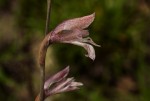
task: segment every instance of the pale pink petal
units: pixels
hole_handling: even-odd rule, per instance
[[[89,37],[85,38],[84,39],[83,37],[82,42],[90,43],[90,44],[98,47],[102,47],[101,46],[97,44]]]
[[[73,82],[74,79],[72,78],[68,78],[68,79],[64,81],[59,83],[57,87],[56,87],[52,90],[50,91],[52,92],[56,92],[63,88],[68,84],[72,82]]]
[[[58,37],[60,37],[60,41],[59,39],[60,43],[62,41],[66,41],[73,40],[82,39],[83,36],[88,36],[89,34],[88,30],[85,30],[76,29],[72,30],[71,31],[69,30],[65,31],[64,29],[61,33],[62,34],[58,34]]]
[[[51,94],[56,94],[64,92],[66,92],[79,89],[78,87],[84,85],[80,82],[76,82],[72,81],[73,80],[69,78],[61,85],[62,84],[58,85],[59,86],[55,88],[48,93]],[[62,85],[63,85],[63,86],[62,87]],[[61,87],[60,88],[60,86],[61,86]]]
[[[71,87],[76,86],[83,86],[83,83],[79,82],[71,82],[70,86],[73,86]]]
[[[77,86],[69,86],[69,85],[65,87],[58,92],[56,93],[59,93],[71,91],[79,89],[79,87]]]
[[[64,41],[64,43],[68,43],[80,46],[84,48],[88,53],[89,54],[84,55],[92,59],[93,60],[95,60],[95,51],[93,47],[94,46],[89,45],[89,44],[77,41]]]
[[[53,30],[53,34],[56,34],[63,30],[71,30],[77,28],[83,29],[88,27],[94,20],[95,16],[95,13],[92,14],[87,16],[79,17],[81,18],[76,18],[68,20],[65,21],[60,24]]]
[[[69,72],[69,66],[67,67],[61,71],[51,77],[47,80],[46,81],[44,85],[44,89],[46,89],[50,87],[51,85],[52,84],[56,82],[58,82],[65,78],[68,74]]]

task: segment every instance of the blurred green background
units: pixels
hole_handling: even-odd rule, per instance
[[[95,12],[96,16],[95,20],[89,28],[90,36],[94,41],[102,46],[101,48],[95,47],[96,55],[96,60],[92,61],[84,56],[85,50],[80,47],[66,44],[56,44],[51,46],[48,50],[46,62],[46,77],[51,75],[64,68],[65,66],[70,65],[71,69],[69,76],[74,76],[76,80],[84,83],[84,86],[80,90],[68,93],[60,94],[47,99],[46,101],[150,101],[150,0],[52,0],[52,5],[50,29],[55,28],[61,21],[68,19],[87,15]],[[46,14],[46,0],[0,0],[0,101],[34,101],[34,99],[39,92],[40,80],[40,73],[38,65],[37,66],[38,52],[40,43],[44,37],[45,22]]]

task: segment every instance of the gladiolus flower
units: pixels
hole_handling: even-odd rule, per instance
[[[68,20],[65,21],[60,24],[53,30],[48,34],[48,38],[49,42],[56,43],[54,42],[59,43],[67,43],[77,45],[83,47],[88,53],[89,54],[85,55],[93,60],[95,59],[95,51],[92,45],[100,47],[100,45],[98,45],[92,41],[93,40],[89,37],[87,37],[89,34],[88,30],[84,29],[86,28],[93,22],[95,17],[95,13],[94,12],[93,14],[86,16],[78,18],[76,18]]]
[[[60,93],[71,91],[79,89],[79,85],[80,86],[84,85],[80,82],[75,82],[75,80],[72,76],[72,78],[66,78],[69,72],[69,66],[67,67],[61,71],[52,76],[45,81],[44,86],[45,95],[44,93],[45,97],[43,98],[45,99],[49,96]],[[35,101],[39,101],[39,97],[38,95]]]
[[[47,80],[46,81],[44,85],[45,94],[45,98],[46,97],[56,94],[70,91],[74,90],[79,89],[78,87],[83,85],[83,84],[79,82],[75,82],[75,81],[73,77],[71,78],[66,78],[69,72],[69,66],[67,67],[61,71],[56,74],[52,76]]]

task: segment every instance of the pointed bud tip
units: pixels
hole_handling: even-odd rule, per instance
[[[95,16],[95,12],[90,15],[92,18],[94,22]]]
[[[95,12],[89,15],[92,19],[92,23],[94,21],[95,17]]]
[[[90,43],[93,45],[97,47],[101,47],[101,45],[94,43]]]
[[[66,74],[65,78],[67,76],[70,70],[70,66],[67,66],[66,68],[61,71],[64,72]]]
[[[97,47],[101,47],[101,45],[96,44],[95,46]]]
[[[83,83],[80,82],[79,81],[77,86],[83,86]]]
[[[67,66],[64,70],[69,72],[70,68],[70,66]]]
[[[95,16],[95,12],[91,14],[94,18]]]

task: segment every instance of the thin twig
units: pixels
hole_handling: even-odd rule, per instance
[[[44,89],[45,75],[45,62],[47,47],[49,47],[45,44],[43,44],[43,41],[40,49],[39,64],[40,64],[41,76],[41,80],[40,95],[40,101],[44,101],[44,95],[45,97],[44,93]],[[47,0],[47,13],[46,22],[45,31],[45,35],[49,32],[49,28],[50,18],[51,4],[51,0]]]

